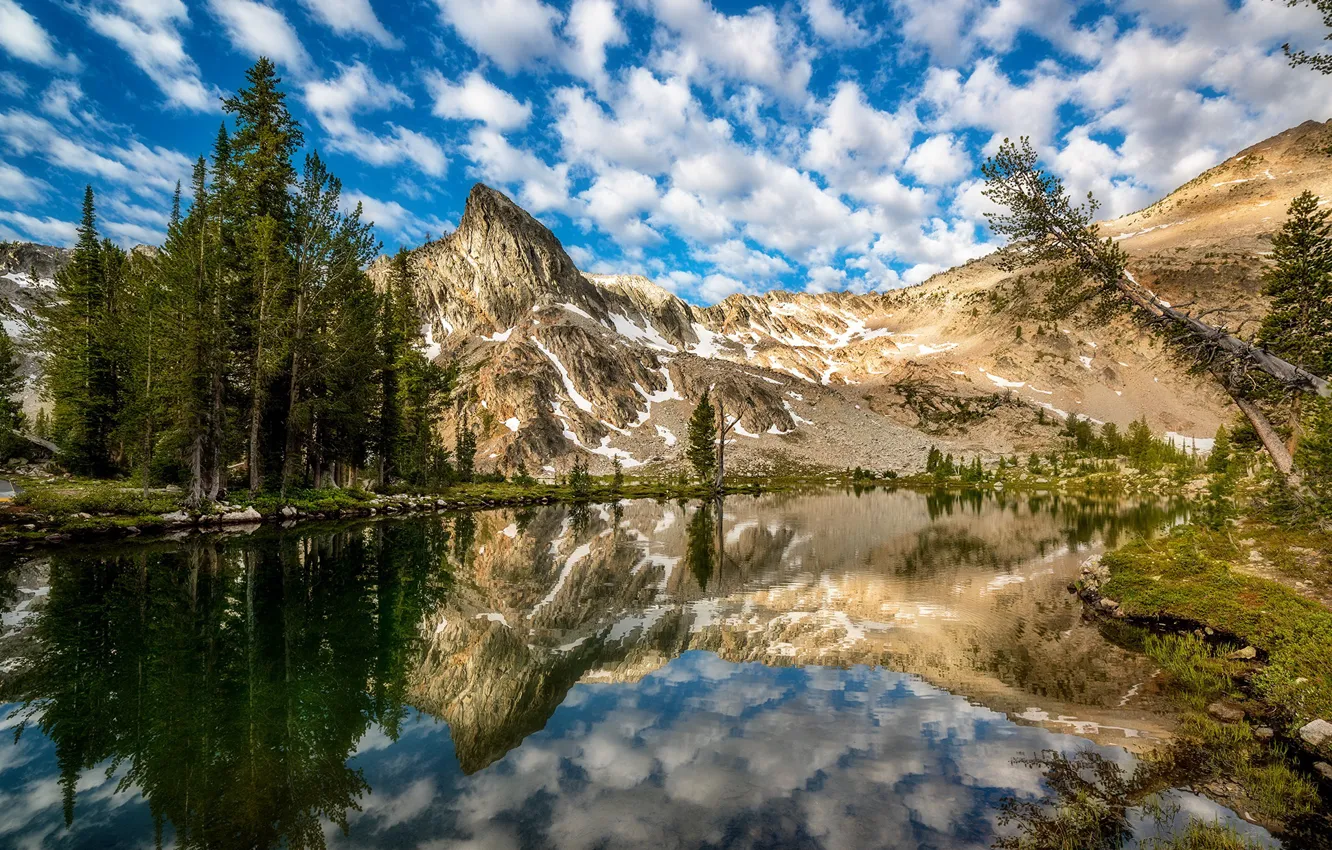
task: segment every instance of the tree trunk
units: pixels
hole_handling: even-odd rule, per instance
[[[298,401],[299,387],[300,356],[303,316],[303,297],[298,295],[296,301],[296,326],[293,339],[292,356],[285,443],[281,481],[281,494],[285,497],[291,479],[293,460],[296,451],[295,414]]]
[[[1296,393],[1291,400],[1289,416],[1290,437],[1287,443],[1287,449],[1293,459],[1297,453],[1302,433],[1301,421],[1302,413],[1302,395]]]
[[[1272,460],[1274,465],[1293,492],[1298,492],[1301,485],[1301,478],[1294,468],[1293,460],[1285,445],[1263,412],[1255,405],[1227,384],[1232,398],[1251,424]]]
[[[1312,392],[1323,397],[1332,397],[1332,387],[1327,380],[1281,358],[1262,348],[1237,337],[1166,304],[1140,284],[1125,269],[1115,284],[1135,305],[1157,317],[1165,319],[1187,330],[1201,340],[1210,342],[1226,352],[1236,356],[1281,382],[1287,388],[1301,392]]]

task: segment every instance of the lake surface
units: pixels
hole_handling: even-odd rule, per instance
[[[516,509],[10,554],[0,573],[0,677],[0,847],[215,847],[754,848],[987,847],[997,838],[1002,801],[1047,795],[1040,771],[1014,761],[1025,754],[1092,749],[1129,767],[1133,752],[1168,732],[1149,662],[1105,639],[1066,588],[1087,556],[1130,535],[1155,533],[1180,517],[1170,506],[872,491],[728,498],[723,506],[632,501],[616,507]],[[1233,814],[1199,797],[1176,793],[1182,814],[1233,820]]]

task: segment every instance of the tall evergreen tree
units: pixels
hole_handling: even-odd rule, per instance
[[[716,412],[710,400],[709,392],[705,390],[690,419],[688,427],[688,444],[686,455],[700,481],[705,484],[711,484],[715,475],[717,461],[715,440],[717,432]]]
[[[24,386],[24,379],[19,371],[19,360],[17,348],[7,333],[0,329],[0,461],[15,454],[21,443],[18,432],[22,430],[25,422],[20,395]]]
[[[1317,195],[1306,190],[1293,200],[1288,210],[1288,219],[1272,240],[1274,265],[1264,274],[1264,294],[1271,298],[1271,306],[1261,325],[1260,339],[1265,347],[1299,366],[1319,375],[1332,374],[1332,210],[1320,209]],[[1303,393],[1290,393],[1290,433],[1288,448],[1293,455],[1297,451],[1300,435],[1300,415]]]
[[[122,273],[123,251],[108,257],[97,233],[94,193],[90,185],[85,190],[78,239],[69,264],[56,276],[56,295],[40,315],[37,336],[38,347],[47,352],[45,389],[52,401],[56,442],[62,446],[64,462],[72,471],[101,477],[111,473],[111,438],[118,401],[117,378],[110,335],[121,330],[114,325],[115,308],[111,287]]]

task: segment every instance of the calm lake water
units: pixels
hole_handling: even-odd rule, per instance
[[[451,515],[15,554],[0,572],[3,612],[0,765],[0,847],[466,847],[507,848],[732,847],[915,848],[988,847],[997,837],[1001,801],[1047,795],[1040,771],[1014,761],[1044,750],[1094,750],[1125,765],[1170,722],[1153,708],[1155,681],[1145,659],[1106,640],[1066,589],[1087,556],[1130,535],[1158,532],[1179,517],[1167,506],[873,492],[728,497],[724,507],[643,501],[578,510],[560,506]],[[1234,817],[1201,797],[1177,793],[1180,811],[1209,819]]]

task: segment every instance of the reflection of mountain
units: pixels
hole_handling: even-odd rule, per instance
[[[1063,587],[1082,556],[1074,552],[1101,536],[1154,527],[1167,518],[1158,510],[1042,499],[975,499],[871,492],[729,498],[723,506],[646,502],[579,509],[555,507],[387,522],[346,529],[66,550],[9,574],[26,606],[6,613],[5,649],[17,659],[3,671],[3,698],[23,705],[21,713],[49,739],[66,818],[97,809],[85,796],[88,775],[111,767],[125,787],[139,789],[157,821],[184,847],[317,846],[368,801],[366,778],[348,761],[372,740],[396,740],[410,705],[444,719],[460,771],[474,775],[544,728],[577,683],[641,682],[653,671],[724,666],[672,663],[688,650],[705,650],[726,661],[760,661],[778,677],[790,666],[874,664],[912,673],[1014,715],[1068,732],[1064,714],[1114,727],[1151,725],[1146,715],[1121,711],[1120,699],[1149,672],[1086,625]],[[709,700],[752,698],[717,686]]]
[[[527,511],[521,519],[503,510],[478,516],[471,556],[458,572],[455,591],[427,623],[432,644],[412,676],[412,701],[448,721],[464,771],[486,767],[543,724],[574,682],[634,681],[688,649],[706,649],[730,661],[759,661],[769,664],[880,664],[912,673],[1030,719],[1076,714],[1084,731],[1108,724],[1107,739],[1123,739],[1124,717],[1155,728],[1144,715],[1120,712],[1122,697],[1151,673],[1142,660],[1107,644],[1081,617],[1081,607],[1064,590],[1082,557],[1075,553],[1100,538],[1157,527],[1168,518],[1162,509],[1073,502],[1055,498],[981,499],[870,492],[857,499],[833,495],[728,498],[719,522],[711,507],[635,502],[616,512],[601,507],[582,523],[563,506]],[[1037,704],[1045,716],[1025,712]]]
[[[31,623],[32,646],[4,682],[4,699],[24,704],[19,713],[52,740],[59,768],[66,826],[74,820],[80,773],[108,763],[124,769],[124,784],[141,790],[159,827],[170,823],[179,847],[322,847],[324,820],[343,824],[368,786],[346,762],[372,723],[394,738],[404,715],[404,671],[420,644],[419,623],[439,595],[439,531],[422,525],[386,525],[312,538],[286,534],[250,541],[199,538],[180,543],[51,556],[49,598]]]

